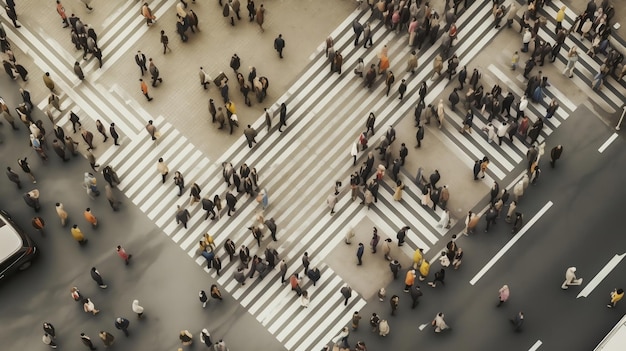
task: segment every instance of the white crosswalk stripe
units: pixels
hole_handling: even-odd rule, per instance
[[[242,136],[219,160],[209,160],[163,117],[152,118],[136,103],[116,94],[115,87],[109,89],[87,82],[71,90],[77,83],[69,65],[74,59],[28,31],[17,36],[18,46],[27,47],[25,40],[42,47],[32,53],[39,65],[48,68],[59,76],[62,95],[63,116],[70,110],[83,111],[91,118],[116,123],[121,133],[127,136],[120,147],[111,146],[98,157],[98,164],[113,166],[123,182],[117,187],[168,236],[276,337],[289,350],[316,350],[328,342],[350,319],[351,311],[360,310],[367,303],[356,290],[345,308],[339,291],[345,280],[323,261],[343,239],[347,229],[368,218],[386,235],[391,236],[403,225],[410,225],[405,245],[394,249],[411,256],[418,247],[428,252],[448,230],[436,227],[442,212],[422,207],[420,190],[408,179],[402,202],[392,200],[393,187],[386,183],[381,186],[377,203],[368,210],[344,192],[340,197],[332,217],[325,203],[335,178],[345,182],[351,172],[349,152],[351,143],[362,130],[365,117],[371,111],[376,112],[378,133],[370,140],[377,140],[384,134],[384,125],[395,125],[415,107],[409,103],[395,104],[386,99],[381,85],[368,92],[351,72],[359,57],[369,64],[377,62],[377,53],[386,44],[398,79],[407,78],[407,97],[415,96],[420,83],[432,75],[432,62],[438,51],[437,44],[420,52],[420,68],[415,77],[403,72],[408,51],[405,38],[385,29],[379,21],[372,21],[375,46],[367,50],[353,46],[352,20],[357,19],[364,24],[368,16],[355,11],[332,34],[336,47],[344,56],[344,73],[340,76],[331,73],[321,44],[309,67],[276,103],[286,102],[289,110],[288,126],[281,135],[273,128],[268,134],[262,117],[252,125],[259,131],[258,144],[249,150]],[[247,195],[238,195],[237,211],[233,217],[224,216],[216,221],[204,220],[205,213],[200,204],[190,205],[187,193],[179,198],[172,180],[174,171],[182,171],[186,180],[186,189],[196,181],[205,196],[224,195],[228,190],[221,174],[223,161],[231,162],[236,168],[244,162],[258,170],[261,187],[269,191],[270,204],[264,214],[266,218],[273,217],[278,225],[279,245],[270,244],[289,265],[288,273],[302,272],[301,258],[304,251],[310,252],[313,267],[321,269],[322,279],[316,287],[305,277],[302,286],[312,295],[309,309],[300,308],[298,299],[288,286],[278,283],[279,273],[276,268],[262,280],[250,280],[242,287],[232,278],[239,262],[231,262],[220,246],[217,252],[223,262],[221,277],[206,266],[206,260],[197,253],[197,243],[207,231],[221,244],[229,237],[239,246],[245,243],[253,254],[264,255],[247,229],[262,206]],[[467,163],[469,174],[474,160],[487,155],[492,161],[487,180],[503,180],[525,158],[526,146],[518,140],[500,147],[488,144],[480,132],[462,136],[456,131],[461,117],[450,113],[441,132],[432,127],[429,132],[455,151]],[[453,50],[459,57],[462,65],[469,63],[498,32],[492,26],[489,8],[476,3],[458,21],[459,39]],[[127,53],[130,46],[146,30],[144,22],[129,14],[126,3],[107,22],[100,42],[112,47],[106,54],[110,63]],[[545,127],[540,140],[548,136],[571,112],[573,103],[563,102],[563,106]],[[178,205],[187,207],[191,214],[188,230],[175,223],[174,213]],[[524,91],[494,65],[488,69],[519,96]],[[436,101],[449,82],[444,77],[430,86],[427,101]],[[163,186],[155,164],[163,156],[171,173]],[[143,129],[150,117],[162,135],[155,143]],[[158,15],[172,6],[175,0],[167,0],[152,6]],[[535,117],[544,114],[548,98],[540,104],[528,108]],[[68,129],[71,125],[68,119],[55,113],[58,123]],[[475,120],[477,132],[485,124],[478,115]],[[549,92],[561,98],[566,96],[552,87]],[[47,107],[47,100],[39,103],[39,107]],[[365,153],[361,153],[358,161],[363,161]]]

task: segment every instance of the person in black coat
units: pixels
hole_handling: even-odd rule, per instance
[[[274,218],[270,218],[266,220],[265,220],[264,224],[268,229],[270,231],[271,235],[273,241],[277,241],[276,236],[277,226],[276,226]]]
[[[225,197],[227,203],[228,209],[228,216],[231,216],[232,213],[236,211],[237,198],[232,194],[229,192],[228,192]]]
[[[308,270],[307,275],[307,277],[312,281],[314,286],[315,286],[317,281],[321,278],[321,274],[319,269],[318,268],[315,268]]]
[[[95,267],[92,267],[90,273],[91,276],[94,281],[98,284],[100,288],[104,289],[108,287],[107,286],[104,282],[102,277],[99,272]]]
[[[212,215],[211,220],[215,220],[216,218],[216,214],[214,210],[215,205],[211,199],[207,197],[206,197],[202,199],[201,204],[202,202],[202,207],[206,212],[205,220],[208,219],[210,214]]]
[[[128,319],[122,317],[118,317],[115,321],[115,327],[120,330],[128,337],[129,335],[128,328],[130,323]]]
[[[287,126],[286,122],[287,116],[287,108],[285,103],[281,103],[280,110],[280,115],[279,128],[279,132],[282,132],[282,127],[284,126],[286,127]]]
[[[485,215],[485,219],[487,223],[486,227],[485,232],[488,232],[489,229],[492,223],[494,226],[496,223],[496,219],[498,215],[498,213],[495,209],[493,205],[489,207],[489,209]]]
[[[417,143],[416,148],[417,148],[421,147],[421,141],[423,140],[424,136],[424,129],[422,125],[419,125],[418,128],[416,135]]]

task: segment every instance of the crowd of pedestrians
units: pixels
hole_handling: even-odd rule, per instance
[[[486,232],[496,224],[503,210],[508,207],[505,221],[512,224],[513,235],[521,230],[525,221],[518,205],[529,184],[536,183],[541,173],[539,162],[545,143],[537,144],[545,119],[551,118],[558,110],[558,101],[552,100],[544,116],[528,116],[527,103],[540,103],[544,98],[544,90],[550,86],[548,79],[540,70],[533,76],[534,67],[544,65],[546,57],[556,58],[563,42],[551,45],[541,37],[542,23],[532,2],[520,20],[522,36],[522,55],[529,53],[523,76],[529,80],[524,95],[517,100],[511,91],[504,93],[498,84],[485,94],[478,68],[459,67],[459,58],[449,52],[457,36],[456,17],[461,1],[446,1],[444,18],[427,4],[416,0],[402,1],[369,1],[373,16],[383,20],[387,29],[408,35],[409,54],[406,71],[412,74],[419,70],[418,51],[442,38],[441,52],[432,63],[435,73],[431,79],[421,82],[414,114],[416,130],[416,148],[420,148],[427,127],[434,117],[441,130],[448,108],[442,97],[426,105],[429,86],[439,79],[458,80],[460,87],[454,87],[448,98],[452,112],[462,101],[464,118],[461,133],[472,133],[474,116],[481,115],[490,122],[482,130],[490,143],[512,141],[515,136],[530,147],[527,154],[528,172],[513,188],[513,202],[507,189],[500,189],[496,182],[491,189],[489,207],[485,213]],[[251,254],[249,248],[228,239],[219,245],[208,232],[199,243],[199,253],[220,276],[222,249],[238,266],[232,277],[243,286],[249,278],[263,279],[277,266],[281,273],[281,284],[289,284],[298,296],[302,307],[308,308],[312,294],[301,287],[304,275],[315,285],[321,278],[320,269],[312,267],[307,252],[302,257],[303,273],[298,266],[290,276],[286,261],[280,258],[276,247],[261,243],[267,233],[276,242],[276,224],[273,218],[265,219],[262,212],[270,205],[267,190],[260,187],[257,171],[243,163],[237,172],[230,162],[223,162],[223,177],[229,189],[222,200],[219,194],[202,196],[200,186],[194,182],[189,189],[189,204],[177,207],[174,220],[186,228],[191,216],[187,208],[197,203],[207,212],[204,219],[219,220],[223,211],[231,216],[236,214],[238,195],[242,193],[255,198],[260,206],[249,229],[259,248],[258,254]],[[375,140],[376,114],[375,110],[367,116],[364,130],[351,145],[354,170],[349,182],[352,200],[359,199],[368,209],[378,203],[379,186],[388,181],[394,191],[393,200],[402,201],[403,191],[408,191],[401,172],[409,153],[406,142],[397,141],[395,127],[388,126],[372,148],[367,142]],[[432,289],[445,284],[446,270],[459,268],[464,254],[453,235],[438,260],[440,268],[430,273],[431,263],[423,257],[421,248],[416,248],[412,267],[406,267],[405,290],[412,299],[412,309],[417,306],[422,293],[418,283],[427,280]],[[588,54],[605,54],[606,59],[592,86],[598,90],[610,72],[614,73],[623,58],[608,43],[610,17],[605,12],[587,9],[580,17],[577,31],[586,36],[593,32],[593,45]],[[416,180],[419,186],[421,203],[426,209],[441,212],[440,228],[451,228],[448,206],[449,186],[439,184],[442,175],[435,168],[427,179],[420,170]],[[200,67],[200,84],[206,90],[212,81],[220,91],[224,105],[217,107],[213,99],[209,99],[209,113],[221,130],[228,122],[231,135],[238,124],[237,110],[229,95],[228,78],[223,73],[214,80]],[[55,123],[51,113],[53,108],[61,112],[57,87],[50,72],[43,75],[44,84],[50,90],[48,112],[56,139],[50,142],[54,151],[65,163],[77,155],[80,144]],[[67,16],[60,1],[55,2],[64,27],[71,27],[71,39],[76,49],[97,58],[101,68],[102,58],[95,30],[73,15]],[[31,117],[33,106],[27,89],[20,89],[23,101],[15,110],[29,133],[29,143],[45,164],[48,159],[46,133],[42,120],[33,121]],[[378,55],[378,62],[366,69],[362,58],[353,72],[363,78],[365,87],[372,88],[380,75],[388,97],[396,82],[386,45]],[[250,107],[249,91],[254,91],[260,104],[267,95],[269,81],[250,66],[247,81],[240,69],[241,59],[235,53],[230,63],[246,103]],[[177,32],[183,42],[188,41],[187,31],[199,31],[197,16],[185,0],[176,4]],[[368,248],[376,255],[379,244],[395,280],[403,269],[394,257],[393,239],[380,237],[375,227]],[[96,148],[93,133],[81,124],[78,114],[69,111],[74,133],[80,132],[85,144],[85,155],[95,173],[100,167],[91,151]],[[14,80],[19,75],[26,82],[28,73],[15,59],[4,31],[0,24],[0,43],[7,60],[2,60],[6,72]],[[113,189],[121,182],[111,165],[102,167],[107,199],[113,210],[118,210],[120,203]],[[150,72],[152,88],[164,82],[153,59],[138,51],[134,58],[143,76]],[[65,210],[62,202],[56,202],[56,212],[63,227],[71,223],[70,235],[81,245],[88,243],[88,238]],[[369,22],[364,25],[354,21],[355,46],[372,46],[374,34]],[[333,37],[326,39],[326,50],[331,72],[341,74],[344,57],[334,48]],[[219,3],[232,26],[241,19],[239,0],[229,0]],[[248,21],[256,21],[263,32],[264,4],[257,8],[252,0],[247,0]],[[95,174],[85,171],[82,184],[92,200],[100,194]],[[82,303],[84,312],[95,315],[99,312],[91,298],[82,296],[74,286],[70,291],[73,299]],[[373,313],[369,323],[374,331],[385,337],[390,329],[388,321]],[[24,202],[36,212],[40,210],[39,190],[34,188],[23,194]],[[496,0],[493,11],[495,27],[500,28],[502,19],[515,13],[515,8],[505,10]],[[473,170],[474,179],[485,178],[490,159],[485,157],[476,161]],[[57,348],[55,328],[45,321],[43,342],[53,348]],[[568,63],[562,74],[572,77],[578,54],[575,47],[567,52]],[[463,234],[473,233],[482,215],[469,211]],[[343,188],[339,180],[327,200],[331,216]],[[140,10],[148,26],[154,26],[157,20],[148,3],[143,3]],[[200,341],[208,346],[214,345],[217,351],[226,349],[223,340],[213,344],[208,330],[202,329]],[[166,159],[160,158],[156,167],[163,185],[170,178]],[[441,311],[431,321],[436,334],[449,328]],[[408,78],[401,78],[397,87],[398,100],[402,103],[412,100],[406,97]],[[89,206],[82,215],[92,230],[98,230],[98,219]],[[181,197],[187,188],[182,172],[176,171],[172,179]],[[1,113],[14,129],[20,129],[5,102],[0,100]],[[36,180],[25,156],[16,163],[35,185]],[[257,131],[249,125],[243,131],[250,149],[256,144]],[[108,287],[98,269],[94,266],[89,274],[102,290]],[[130,323],[125,317],[115,318],[114,326],[127,336]],[[555,167],[563,151],[562,144],[550,150],[550,166]],[[8,179],[22,189],[21,175],[9,166],[6,172]],[[335,344],[347,347],[350,331],[346,326],[335,340]],[[115,336],[104,330],[97,333],[106,348],[114,343]],[[158,127],[150,120],[145,128],[153,141],[160,139]],[[563,41],[572,31],[561,28],[562,15],[560,11],[556,18],[558,35]],[[279,131],[287,125],[287,106],[283,102],[279,109],[280,120]],[[281,34],[274,41],[274,48],[281,59],[286,45]],[[352,288],[347,283],[339,290],[346,306],[352,296]],[[183,346],[191,344],[194,336],[187,330],[181,330],[179,338]],[[95,125],[105,144],[108,140],[107,127],[99,119]],[[499,306],[509,299],[509,286],[505,285],[498,292]],[[127,266],[133,257],[118,245],[115,251]],[[358,243],[356,251],[357,265],[361,265],[366,250],[364,243]],[[390,295],[391,315],[396,315],[401,295]],[[577,283],[573,267],[568,270],[563,288]],[[397,246],[403,246],[409,226],[404,226],[397,232]],[[608,307],[613,307],[623,297],[623,289],[615,289]],[[7,13],[19,29],[13,1],[7,1]],[[523,325],[524,313],[520,312],[510,320],[518,331]],[[43,218],[35,216],[32,223],[42,234],[46,224]],[[147,84],[141,77],[140,88],[147,101],[152,101]],[[78,60],[72,70],[81,81],[86,77]],[[113,122],[108,128],[114,143],[118,145],[119,135]],[[160,39],[165,54],[169,50],[167,34],[162,29]],[[131,310],[143,318],[143,307],[134,299]],[[361,317],[357,311],[352,314],[352,330],[357,330]],[[210,297],[223,300],[217,285],[211,285]],[[96,349],[90,337],[82,332],[81,341],[91,349]],[[198,296],[204,308],[209,298],[203,289]],[[511,68],[515,69],[520,58],[516,51]],[[356,350],[366,350],[365,343],[358,340]],[[271,129],[271,115],[266,109],[267,127]],[[383,287],[378,294],[382,301],[387,295]],[[362,164],[357,163],[360,153],[367,156]],[[89,1],[84,1],[86,8],[92,11]],[[443,71],[443,61],[447,61],[447,71]]]

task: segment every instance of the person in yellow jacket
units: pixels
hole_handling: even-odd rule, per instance
[[[430,264],[426,259],[423,259],[419,269],[420,273],[419,281],[424,281],[428,275],[429,274]]]
[[[609,308],[612,308],[616,306],[617,302],[619,302],[624,296],[624,290],[620,288],[621,289],[616,289],[610,293],[610,295],[611,299],[609,304],[607,304],[608,309]]]
[[[413,258],[413,267],[414,269],[418,269],[423,258],[423,249],[419,248],[417,248],[414,253]]]
[[[555,33],[558,33],[559,31],[562,27],[562,23],[565,17],[565,11],[566,7],[564,6],[557,12],[556,17],[556,26]]]
[[[75,224],[74,224],[71,229],[71,234],[74,239],[80,244],[82,245],[86,243],[87,243],[88,239],[85,238],[82,232],[79,227]]]

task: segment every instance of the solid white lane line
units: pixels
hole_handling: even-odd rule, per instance
[[[479,271],[470,281],[470,285],[475,285],[482,276],[484,276],[491,267],[493,267],[498,260],[527,232],[530,227],[542,217],[553,204],[551,201],[548,201],[536,215],[522,227],[522,228],[501,250]]]
[[[539,340],[538,339],[536,343],[535,341],[535,345],[534,343],[529,350],[530,351],[535,351],[539,349],[539,348],[542,344],[543,343]]]
[[[600,147],[598,150],[599,153],[603,153],[608,147],[611,143],[617,139],[618,135],[617,133],[613,133]]]
[[[616,254],[598,273],[594,278],[590,280],[587,284],[577,296],[577,298],[583,297],[587,297],[600,283],[604,279],[623,259],[626,255],[626,253],[620,255]]]

